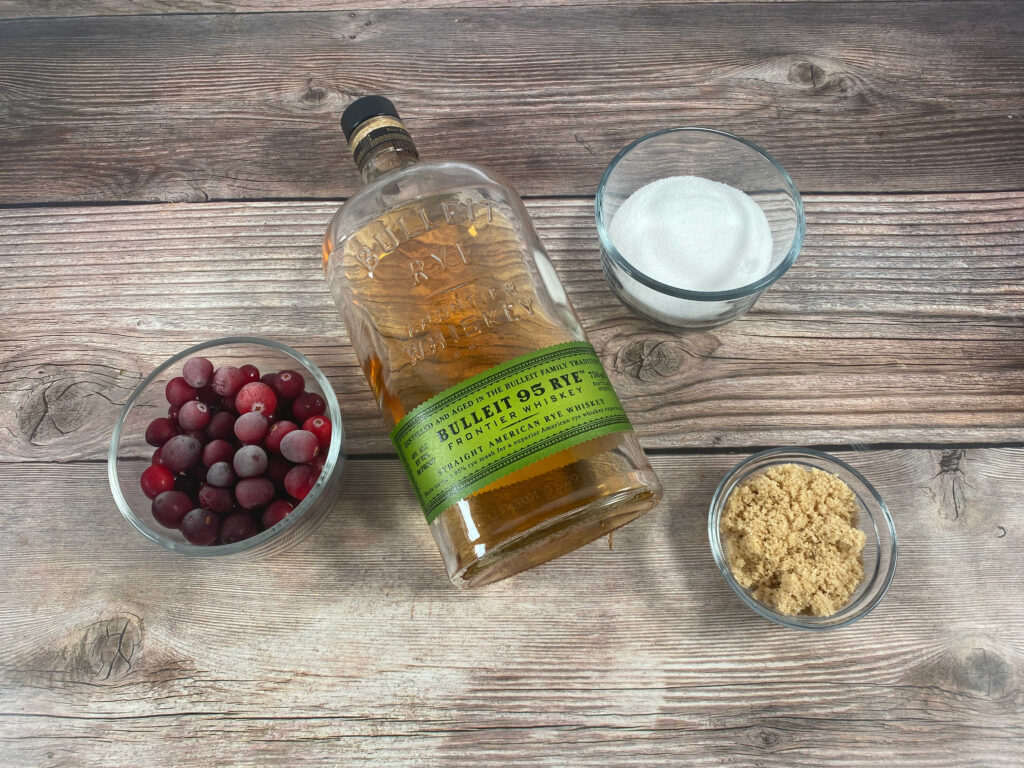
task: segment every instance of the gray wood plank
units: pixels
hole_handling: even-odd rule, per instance
[[[353,0],[346,2],[329,0],[199,0],[0,0],[0,19],[167,14],[182,14],[308,11],[388,10],[401,8],[420,9],[426,8],[455,9],[480,7],[485,4],[478,0]],[[485,6],[522,9],[529,7],[619,5],[622,0],[536,0],[526,3],[515,0],[489,0]],[[683,3],[786,2],[801,2],[805,0],[682,0]],[[646,4],[681,4],[676,0],[646,0]],[[881,0],[830,0],[830,2],[877,2]]]
[[[963,3],[820,3],[484,8],[74,18],[0,21],[0,141],[6,150],[0,165],[0,203],[106,200],[194,200],[253,198],[333,198],[350,194],[358,184],[336,122],[347,102],[375,90],[394,97],[427,158],[457,157],[493,165],[527,195],[592,195],[605,164],[629,141],[652,130],[677,125],[703,125],[727,130],[757,141],[778,157],[804,190],[865,192],[1018,189],[1024,176],[1024,17],[1016,3],[995,1]]]
[[[808,238],[797,263],[744,320],[714,331],[686,336],[663,332],[638,319],[618,303],[603,280],[590,201],[531,201],[530,210],[575,306],[647,448],[886,442],[1021,442],[1024,428],[1024,193],[957,196],[818,196],[807,198]],[[356,361],[320,271],[319,242],[335,205],[324,203],[208,204],[0,210],[0,306],[0,461],[103,459],[115,417],[136,384],[165,358],[203,340],[240,333],[271,336],[305,351],[328,374],[341,400],[349,449],[356,453],[391,453],[386,429]]]
[[[985,449],[960,452],[915,450],[843,453],[876,485],[893,510],[903,551],[893,588],[874,613],[851,627],[820,636],[784,630],[754,615],[733,596],[713,565],[706,538],[706,508],[716,483],[740,455],[657,456],[654,463],[668,490],[664,505],[615,535],[529,573],[471,594],[451,588],[396,460],[354,461],[340,501],[323,526],[301,544],[272,560],[249,562],[192,561],[165,553],[130,529],[109,501],[103,464],[0,465],[5,511],[0,517],[0,749],[5,765],[74,767],[233,765],[515,766],[520,767],[758,765],[773,768],[870,765],[1011,768],[1024,763],[1024,571],[1024,450]]]

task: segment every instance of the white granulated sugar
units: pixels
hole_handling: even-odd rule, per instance
[[[615,213],[610,228],[611,239],[623,257],[639,270],[658,281],[674,287],[698,291],[718,291],[742,287],[768,274],[772,252],[772,238],[767,218],[759,205],[745,193],[726,184],[695,176],[675,176],[653,181],[634,192]]]

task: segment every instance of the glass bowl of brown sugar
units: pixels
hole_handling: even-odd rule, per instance
[[[898,557],[897,536],[890,511],[880,495],[861,473],[840,459],[813,449],[777,448],[760,452],[736,464],[719,484],[709,508],[708,533],[714,559],[727,583],[745,604],[763,617],[787,627],[820,632],[846,626],[868,615],[881,601],[892,582]]]

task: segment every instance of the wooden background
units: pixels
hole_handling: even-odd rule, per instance
[[[1019,766],[1024,763],[1024,42],[1024,5],[1018,2],[870,2],[542,3],[370,0],[352,3],[191,0],[0,1],[0,766],[378,765],[383,766]],[[661,507],[613,537],[506,582],[468,594],[450,587],[319,272],[318,241],[335,206],[359,186],[336,121],[348,100],[371,91],[392,96],[426,157],[456,157],[491,165],[518,187],[668,491]],[[107,490],[105,455],[116,413],[140,379],[167,356],[198,341],[240,331],[272,336],[303,349],[327,372],[341,398],[351,460],[343,494],[324,526],[288,554],[259,563],[190,562],[156,549],[121,520]],[[602,281],[591,203],[602,168],[629,139],[673,124],[718,127],[760,142],[786,166],[805,195],[809,233],[797,263],[744,320],[712,332],[680,336],[656,330],[623,310]],[[822,636],[783,630],[750,613],[716,573],[706,539],[706,506],[720,477],[742,456],[771,445],[824,445],[863,470],[890,504],[901,540],[900,566],[888,598],[862,623]]]

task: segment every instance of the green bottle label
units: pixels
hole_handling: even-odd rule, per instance
[[[407,414],[392,431],[391,439],[411,481],[429,524],[450,505],[530,464],[591,439],[633,429],[591,344],[584,342],[568,342],[532,352],[496,366],[443,391]]]

